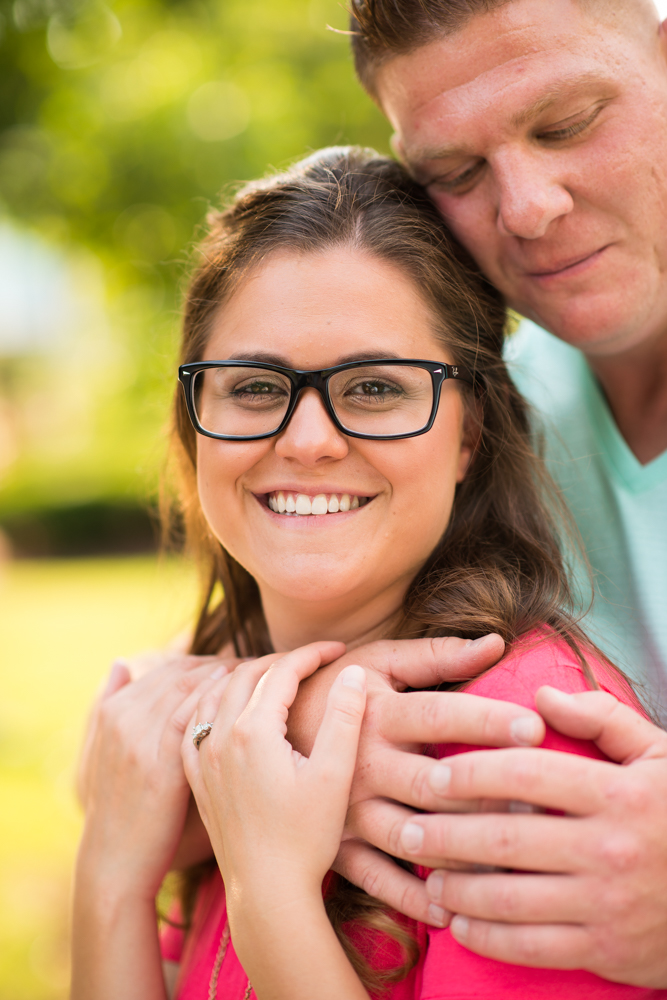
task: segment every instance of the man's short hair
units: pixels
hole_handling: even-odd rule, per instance
[[[422,46],[460,30],[475,16],[486,14],[514,0],[350,0],[350,27],[356,71],[363,86],[376,100],[375,75],[380,66],[395,56],[409,53]],[[657,11],[652,0],[573,0],[578,6],[624,31],[648,31],[651,38],[655,36],[658,20]]]
[[[512,0],[350,0],[350,28],[356,71],[363,86],[374,96],[374,79],[376,70],[386,61],[394,56],[408,53],[436,39],[461,29],[475,15],[486,13]]]

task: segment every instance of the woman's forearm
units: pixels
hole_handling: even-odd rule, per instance
[[[368,995],[349,962],[327,917],[321,897],[296,891],[293,882],[287,882],[283,893],[273,884],[270,892],[250,898],[250,892],[230,893],[230,927],[235,949],[259,1000],[342,1000],[368,1000]]]
[[[92,859],[80,854],[76,870],[73,918],[73,962],[71,1000],[167,1000],[161,961],[154,899],[134,893],[132,886],[122,886],[116,877],[106,879]]]

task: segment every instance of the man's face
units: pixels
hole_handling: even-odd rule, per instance
[[[570,0],[515,0],[487,14],[474,17],[460,32],[390,61],[378,72],[377,86],[381,103],[395,129],[400,152],[417,179],[426,186],[449,225],[512,307],[591,355],[614,355],[656,336],[667,336],[667,43],[649,21],[633,31],[587,15]]]

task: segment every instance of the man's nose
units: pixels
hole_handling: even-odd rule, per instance
[[[322,460],[340,460],[347,454],[349,447],[348,438],[335,427],[326,409],[320,393],[313,388],[303,390],[300,395],[294,412],[286,428],[277,438],[275,448],[276,454],[284,458],[297,460],[300,464],[308,466],[313,465]]]
[[[526,239],[537,239],[545,235],[550,225],[556,220],[570,213],[574,206],[573,198],[556,172],[555,165],[548,155],[541,151],[505,148],[497,156],[493,166],[498,188],[497,225],[501,234],[514,236]]]

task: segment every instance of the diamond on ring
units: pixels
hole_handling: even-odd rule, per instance
[[[212,729],[212,723],[207,722],[198,724],[192,729],[192,738],[195,747],[199,750],[201,742],[209,735]]]

